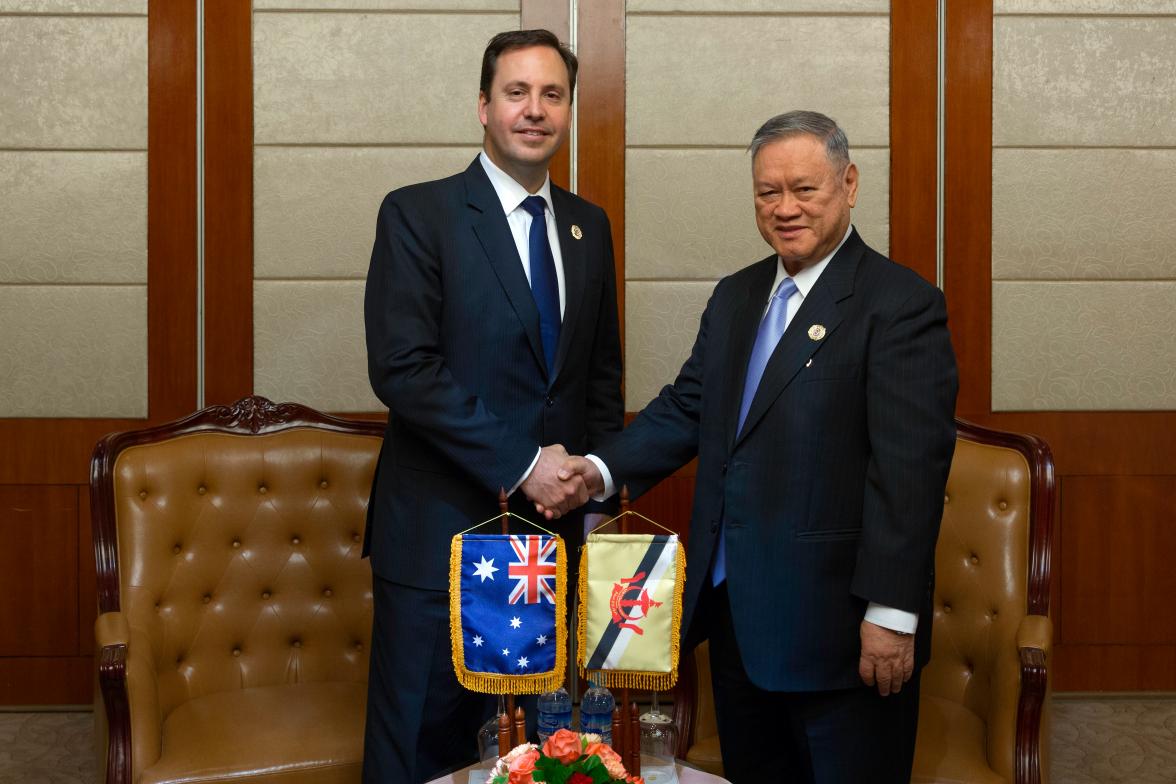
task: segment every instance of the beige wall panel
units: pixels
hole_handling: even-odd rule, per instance
[[[632,149],[627,151],[626,250],[626,278],[692,278],[715,280],[769,254],[771,250],[758,233],[754,217],[749,156],[745,151],[725,149],[697,150]],[[862,173],[859,205],[852,216],[863,238],[882,253],[888,248],[888,206],[889,150],[870,149],[851,151]]]
[[[696,13],[704,12],[731,13],[748,13],[763,12],[776,14],[784,10],[791,14],[810,12],[826,13],[845,12],[889,13],[890,0],[799,0],[782,4],[779,0],[628,0],[626,7],[629,14],[646,12],[663,13],[673,12]]]
[[[994,14],[1051,14],[1055,15],[1068,14],[1155,14],[1176,13],[1176,0],[994,0]]]
[[[147,15],[147,0],[0,0],[0,13],[14,12],[19,13],[43,13],[134,14]]]
[[[364,281],[318,282],[286,282],[260,281],[254,285],[254,386],[256,393],[279,401],[294,401],[327,411],[379,411],[385,408],[372,393],[367,374],[363,314]]]
[[[0,208],[0,283],[131,283],[146,283],[147,156],[145,152],[84,152],[0,151],[0,182],[5,183]]]
[[[254,0],[253,5],[254,10],[275,9],[381,10],[435,11],[440,10],[463,11],[501,10],[518,12],[520,5],[519,0]]]
[[[377,211],[385,193],[404,185],[444,177],[465,169],[478,151],[477,147],[429,148],[311,148],[262,147],[256,149],[254,189],[255,207],[255,278],[365,278],[371,252]]]
[[[489,38],[499,31],[519,28],[519,15],[510,13],[440,14],[259,13],[254,15],[254,52],[255,142],[260,143],[372,143],[479,144],[482,133],[476,113],[481,54]]]
[[[147,412],[147,297],[146,286],[0,286],[0,388],[0,417],[144,417]]]
[[[793,109],[815,109],[836,118],[854,144],[865,146],[887,146],[889,126],[889,18],[880,16],[634,16],[627,21],[627,145],[720,145],[745,147],[757,127],[774,114]]]
[[[1171,218],[1176,199],[1176,150],[1050,150],[997,149],[993,151],[993,228],[992,266],[994,279],[1073,279],[1176,278],[1176,225]]]
[[[697,333],[701,315],[714,288],[714,282],[653,282],[637,281],[627,283],[625,300],[626,322],[625,395],[626,411],[638,411],[654,397],[663,386],[673,381],[690,353]]]
[[[994,410],[1166,410],[1176,408],[1176,333],[1172,328],[1172,314],[1176,309],[1176,282],[1089,282],[1067,283],[999,282],[993,284],[992,400]]]
[[[1091,18],[999,17],[994,20],[993,138],[995,146],[1176,146],[1176,36],[1176,18]]]
[[[96,148],[145,149],[147,130],[147,20],[143,17],[78,17],[0,16],[0,133],[0,148]]]

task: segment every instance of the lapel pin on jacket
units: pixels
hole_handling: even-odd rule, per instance
[[[826,328],[820,324],[815,324],[810,326],[807,333],[811,340],[816,341],[820,341],[826,335]]]
[[[583,233],[579,226],[574,223],[571,227],[571,233],[573,237],[577,240],[582,239]]]

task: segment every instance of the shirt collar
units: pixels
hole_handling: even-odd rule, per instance
[[[825,257],[817,263],[801,270],[792,278],[802,298],[806,298],[824,270],[849,237],[853,229],[851,224],[837,246]],[[778,256],[777,271],[769,296],[773,295],[784,278],[788,276],[782,261]]]
[[[499,167],[482,151],[479,155],[479,159],[502,205],[505,214],[509,215],[520,207],[524,199],[531,195],[537,195],[543,197],[550,212],[554,215],[549,173],[545,178],[543,183],[539,190],[534,194],[529,193],[524,187]]]

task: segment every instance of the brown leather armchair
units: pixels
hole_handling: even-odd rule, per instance
[[[339,782],[360,780],[372,600],[370,568],[360,555],[368,495],[381,440],[382,424],[336,419],[296,404],[277,404],[252,396],[229,407],[212,407],[165,426],[107,436],[96,446],[91,469],[91,497],[100,612],[97,620],[99,769],[108,784],[162,784],[166,782]]]
[[[912,782],[919,784],[1007,783],[1036,784],[1048,781],[1049,700],[1048,662],[1053,640],[1049,615],[1050,549],[1055,490],[1054,468],[1048,445],[1033,436],[995,431],[957,420],[957,445],[947,485],[943,520],[936,551],[936,586],[932,635],[932,658],[922,672],[919,729]],[[679,756],[713,774],[722,772],[710,690],[709,658],[704,645],[683,658],[675,710],[680,733]]]

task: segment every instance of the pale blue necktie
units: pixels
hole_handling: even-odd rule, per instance
[[[798,289],[792,277],[785,277],[778,286],[771,300],[766,314],[759,325],[754,346],[749,360],[741,403],[736,434],[741,432],[753,399],[766,367],[787,325],[787,302]],[[718,587],[725,579],[725,532],[721,525],[715,554],[712,575],[712,584]]]
[[[541,343],[549,373],[553,372],[556,350],[558,345],[561,326],[561,318],[558,285],[554,259],[548,237],[544,211],[546,203],[542,196],[527,196],[521,204],[532,217],[529,233],[529,249],[530,281],[534,300],[539,314]]]

